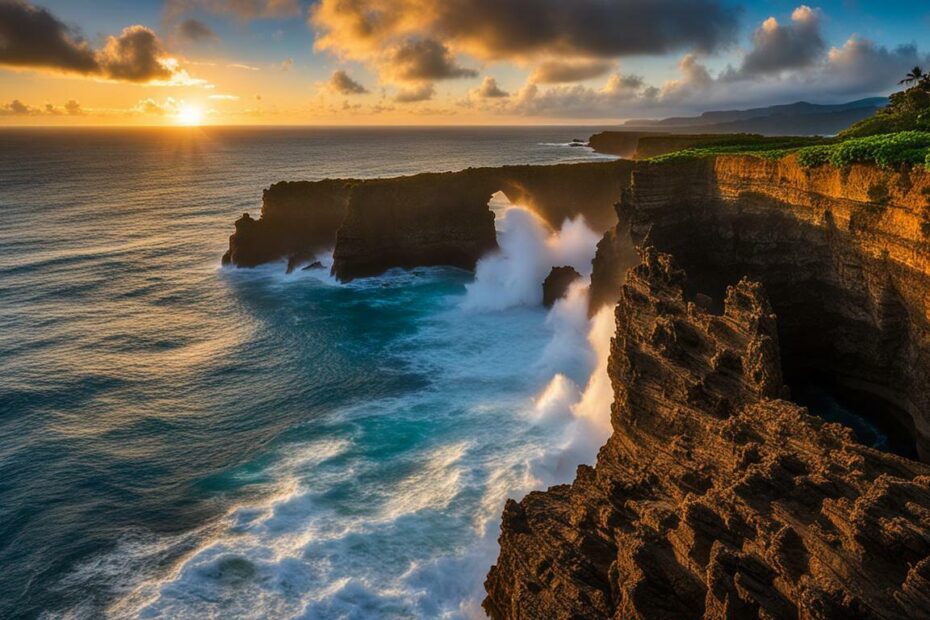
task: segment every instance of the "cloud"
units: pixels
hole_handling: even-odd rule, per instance
[[[240,97],[235,95],[223,94],[214,94],[208,96],[208,99],[214,100],[225,101],[235,101],[240,99]]]
[[[930,57],[921,53],[915,45],[909,44],[890,49],[863,38],[851,37],[842,46],[833,48],[806,65],[763,78],[756,74],[728,69],[715,77],[695,55],[686,55],[679,64],[681,78],[663,84],[659,100],[667,105],[684,104],[696,107],[747,105],[769,105],[773,103],[786,103],[810,98],[813,92],[819,100],[862,97],[887,93],[897,88],[898,79],[913,66],[930,64]]]
[[[179,68],[176,60],[168,58],[158,38],[152,30],[140,25],[126,27],[120,35],[108,37],[103,49],[96,51],[75,31],[45,9],[33,6],[24,0],[0,0],[0,65],[47,70],[129,82],[158,82],[176,84],[203,84],[203,81],[194,80]]]
[[[576,82],[599,77],[608,73],[613,69],[614,65],[613,61],[580,59],[582,60],[549,60],[544,62],[535,69],[530,79],[533,83],[547,84]]]
[[[27,115],[32,113],[32,109],[17,99],[14,99],[13,101],[0,107],[0,114],[7,115]]]
[[[389,53],[384,66],[385,71],[393,80],[403,82],[429,81],[467,77],[477,77],[477,71],[459,66],[448,48],[442,44],[430,39],[405,41]]]
[[[155,33],[144,26],[135,25],[125,28],[118,37],[114,36],[109,37],[105,46],[97,56],[101,72],[111,79],[134,82],[147,82],[155,80],[170,80],[174,72],[162,60],[166,55]]]
[[[80,103],[74,100],[69,100],[63,106],[59,107],[47,102],[43,107],[39,108],[30,106],[17,99],[13,99],[9,104],[0,105],[0,116],[58,116],[67,115],[76,116],[84,113]]]
[[[423,84],[402,88],[395,97],[394,100],[399,103],[409,103],[426,101],[432,99],[435,93],[435,89],[431,83],[425,83]]]
[[[317,48],[357,56],[411,36],[421,36],[443,41],[451,47],[490,59],[508,59],[560,55],[579,57],[611,57],[639,54],[659,54],[678,49],[715,50],[734,41],[738,25],[736,12],[714,0],[521,0],[322,0],[311,9],[311,22],[321,35],[317,42]]]
[[[261,68],[241,63],[232,63],[227,65],[229,68],[233,68],[238,69],[250,71],[260,71]]]
[[[164,116],[167,115],[175,115],[179,113],[181,105],[178,101],[168,96],[162,103],[152,98],[141,100],[130,110],[133,112],[148,115]]]
[[[571,85],[558,85],[543,89],[536,83],[529,81],[502,107],[497,108],[498,112],[528,116],[617,118],[622,116],[625,106],[642,106],[653,102],[657,95],[654,89],[647,86],[641,77],[632,75],[612,74],[601,88],[593,88],[579,84]]]
[[[787,70],[808,67],[818,62],[826,49],[826,44],[820,32],[820,12],[803,5],[793,11],[790,24],[782,25],[773,17],[768,18],[753,34],[753,47],[744,59],[740,68],[733,77],[754,77],[775,74]]]
[[[476,96],[482,98],[505,98],[510,96],[510,94],[499,87],[495,78],[488,76],[486,76],[479,87],[473,91]]]
[[[80,34],[59,20],[46,9],[30,5],[23,0],[4,0],[0,6],[0,64],[13,67],[40,68],[86,74],[99,72],[99,67],[93,50]]]
[[[284,72],[288,72],[292,70],[294,66],[295,62],[293,58],[288,58],[281,62],[279,66],[280,70]]]
[[[462,66],[458,59],[463,53],[484,61],[509,61],[524,65],[543,60],[538,79],[552,83],[586,79],[608,73],[613,65],[607,60],[630,55],[661,54],[678,49],[716,51],[736,41],[739,11],[725,6],[721,0],[320,0],[310,5],[309,22],[316,32],[315,49],[346,59],[364,62],[377,71],[383,82],[409,88],[412,83],[478,76],[476,71]]]
[[[188,18],[179,23],[176,29],[178,36],[185,40],[192,42],[215,42],[219,40],[218,36],[215,33],[208,25],[201,21],[193,18]]]
[[[369,91],[361,84],[353,79],[343,70],[335,70],[328,81],[323,84],[324,87],[334,93],[342,95],[348,95],[367,94]]]
[[[917,65],[924,66],[930,65],[930,56],[920,52],[914,44],[902,45],[892,49],[878,45],[867,39],[852,36],[840,47],[834,47],[828,53],[823,78],[827,80],[830,88],[841,93],[866,93],[883,92],[896,87],[899,80],[910,68]]]
[[[665,101],[673,101],[677,102],[696,97],[715,85],[717,81],[710,73],[706,66],[702,64],[696,54],[687,54],[678,62],[678,68],[681,74],[680,78],[666,82],[661,89],[661,98]]]

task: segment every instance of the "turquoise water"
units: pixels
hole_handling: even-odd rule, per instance
[[[320,270],[284,275],[283,264],[242,271],[218,266],[233,220],[245,210],[257,215],[261,189],[276,180],[387,175],[510,163],[549,163],[598,157],[584,149],[560,146],[599,127],[492,130],[12,130],[0,132],[0,554],[0,617],[298,617],[302,618],[465,617],[480,614],[481,582],[496,553],[497,521],[504,499],[570,476],[599,443],[584,428],[587,421],[569,412],[600,360],[587,341],[590,326],[580,309],[561,304],[553,314],[525,300],[490,308],[467,301],[499,280],[469,292],[474,275],[453,269],[427,268],[339,286]],[[519,269],[520,277],[537,278],[535,269]]]

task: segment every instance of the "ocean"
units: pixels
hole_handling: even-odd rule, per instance
[[[610,313],[588,320],[582,286],[548,312],[538,304],[541,279],[557,259],[588,269],[596,236],[577,220],[553,232],[517,205],[496,204],[502,253],[482,261],[476,274],[442,267],[393,273],[343,286],[320,270],[286,274],[283,263],[246,271],[219,266],[234,220],[244,212],[258,216],[262,189],[279,180],[385,176],[519,163],[542,164],[602,158],[566,144],[603,127],[435,129],[0,129],[0,618],[481,618],[482,581],[495,556],[499,516],[505,499],[573,478],[576,464],[592,461],[607,432],[604,342],[611,330]]]

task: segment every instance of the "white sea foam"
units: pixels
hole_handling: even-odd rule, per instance
[[[512,206],[503,211],[498,220],[498,238],[499,250],[481,259],[477,265],[474,282],[468,285],[463,308],[480,311],[497,311],[520,305],[538,305],[542,300],[542,283],[553,266],[572,266],[583,275],[590,275],[591,263],[599,236],[589,228],[581,215],[565,221],[559,231],[552,231],[543,220],[526,207]]]
[[[137,580],[121,588],[124,597],[108,610],[115,617],[174,618],[381,618],[385,617],[480,618],[484,576],[496,557],[499,520],[505,499],[572,478],[577,463],[591,461],[609,433],[610,388],[605,371],[613,319],[609,309],[588,320],[586,277],[546,314],[539,305],[542,280],[552,265],[570,264],[587,276],[597,239],[580,220],[567,221],[559,231],[551,231],[531,211],[510,205],[501,216],[500,254],[482,259],[473,285],[421,321],[415,334],[397,337],[396,356],[430,380],[429,386],[400,396],[365,402],[327,416],[325,439],[280,445],[266,464],[241,475],[272,481],[273,489],[256,502],[235,507],[212,529],[191,534],[192,540],[157,538],[129,551],[132,565],[119,565],[111,555],[101,560],[112,575],[124,570]],[[419,279],[413,275],[392,274],[365,282],[360,288],[409,286]],[[188,547],[167,570],[157,570],[158,554],[182,544]]]

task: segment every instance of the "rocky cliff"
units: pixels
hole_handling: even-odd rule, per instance
[[[616,223],[614,204],[622,189],[628,186],[632,163],[621,161],[543,166],[512,166],[468,169],[458,172],[421,174],[409,177],[366,180],[350,179],[279,183],[264,191],[261,216],[258,220],[245,216],[238,220],[223,262],[246,268],[286,258],[291,266],[309,260],[320,251],[335,248],[333,273],[343,280],[378,274],[392,267],[445,264],[469,268],[489,249],[495,247],[493,216],[487,204],[494,193],[501,191],[511,202],[530,206],[556,228],[567,218],[582,214],[596,231],[606,231]]]
[[[591,288],[601,302],[615,303],[616,326],[608,370],[615,396],[610,415],[614,432],[593,467],[581,466],[574,482],[507,503],[503,516],[500,557],[487,578],[485,609],[496,618],[930,618],[930,466],[864,446],[845,427],[827,423],[791,401],[791,385],[817,375],[881,401],[870,415],[891,417],[908,428],[924,459],[928,456],[928,306],[930,174],[916,171],[892,173],[870,168],[801,170],[792,159],[774,162],[736,156],[682,163],[638,165],[618,208],[619,224],[600,244]],[[624,271],[630,247],[641,247],[639,265]]]

